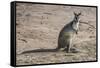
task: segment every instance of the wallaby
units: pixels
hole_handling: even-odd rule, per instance
[[[64,26],[59,35],[58,40],[58,45],[57,50],[61,49],[62,47],[66,52],[70,52],[72,45],[72,39],[74,35],[78,33],[79,25],[79,19],[80,21],[79,16],[82,14],[80,13],[75,13],[74,11],[74,18],[71,22]]]

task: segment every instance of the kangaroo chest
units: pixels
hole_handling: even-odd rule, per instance
[[[78,30],[79,26],[79,20],[77,23],[73,23],[72,25],[73,29]]]

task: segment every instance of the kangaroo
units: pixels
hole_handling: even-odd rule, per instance
[[[60,32],[58,39],[58,45],[57,50],[61,49],[62,47],[64,50],[64,51],[68,52],[66,53],[70,52],[72,45],[72,39],[76,33],[77,34],[78,34],[79,24],[79,19],[80,21],[79,16],[82,14],[80,13],[75,13],[74,11],[74,18],[71,22],[64,26],[62,30]]]

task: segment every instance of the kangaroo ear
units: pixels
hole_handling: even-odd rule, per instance
[[[78,15],[75,13],[74,11],[74,15]]]

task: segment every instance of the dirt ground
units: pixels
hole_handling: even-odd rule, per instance
[[[16,49],[16,64],[18,65],[22,65],[39,64],[56,63],[68,62],[72,62],[89,61],[95,61],[96,59],[96,8],[94,7],[88,7],[72,6],[54,5],[32,4],[26,3],[17,3],[16,6],[16,42],[17,42]],[[73,41],[73,47],[75,47],[81,51],[77,53],[68,53],[61,51],[55,51],[55,49],[58,45],[58,37],[61,29],[67,24],[71,21],[72,21],[74,16],[73,12],[81,12],[82,14],[80,20],[81,18],[81,22],[79,26],[79,31],[74,40]],[[86,24],[87,23],[89,24]]]

